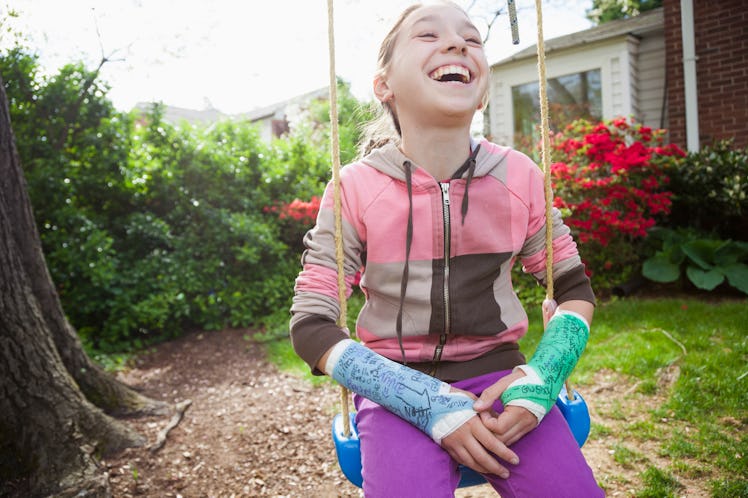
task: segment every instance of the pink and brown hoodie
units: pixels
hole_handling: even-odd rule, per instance
[[[527,332],[528,318],[512,287],[511,267],[518,258],[525,269],[545,285],[545,207],[542,170],[523,153],[485,141],[474,143],[471,155],[449,181],[440,182],[401,153],[394,145],[388,144],[341,170],[342,213],[347,295],[358,271],[363,270],[360,286],[367,299],[357,319],[356,334],[365,345],[380,354],[451,382],[512,367],[525,362],[516,342]],[[335,324],[339,312],[335,250],[332,185],[327,186],[315,227],[306,234],[303,268],[296,280],[291,322],[291,336],[296,352],[319,374],[315,366],[325,351],[348,335]],[[555,208],[553,216],[554,292],[557,302],[579,299],[594,302],[594,295],[569,230]]]

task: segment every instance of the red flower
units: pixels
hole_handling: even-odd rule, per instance
[[[554,206],[567,210],[566,222],[581,245],[584,254],[584,244],[591,244],[596,255],[587,254],[588,265],[599,265],[597,273],[627,265],[624,252],[632,253],[633,242],[646,237],[648,229],[656,223],[655,216],[669,214],[672,194],[664,189],[669,182],[664,165],[686,154],[675,145],[663,145],[665,130],[653,129],[622,118],[607,122],[593,123],[577,121],[552,137],[552,146],[559,161],[552,165],[551,171],[555,195]]]

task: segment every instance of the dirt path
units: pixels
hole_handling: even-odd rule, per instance
[[[339,390],[333,386],[314,388],[302,379],[279,372],[264,359],[261,347],[247,339],[245,331],[228,331],[194,334],[159,346],[152,352],[139,358],[135,367],[119,376],[127,383],[155,398],[174,403],[188,399],[193,401],[180,424],[170,432],[163,448],[152,454],[147,448],[131,449],[102,463],[108,469],[115,498],[136,496],[200,498],[205,497],[362,497],[359,489],[347,482],[339,470],[329,434],[331,416],[337,408]],[[618,468],[612,458],[608,440],[589,441],[584,450],[600,482],[604,483],[609,496],[630,496],[630,489],[636,481],[636,471]],[[132,426],[146,435],[151,445],[168,421],[165,417],[130,420]],[[488,485],[458,490],[458,498],[484,498],[496,495]],[[600,396],[607,396],[616,384],[597,390]],[[687,496],[706,496],[699,493],[686,493]]]

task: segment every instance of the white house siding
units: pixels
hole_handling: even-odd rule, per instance
[[[625,63],[621,61],[622,57],[627,61],[626,53],[620,56],[613,56],[608,60],[610,73],[609,84],[609,99],[605,99],[605,92],[607,86],[603,85],[603,99],[607,101],[608,105],[603,104],[603,117],[623,115],[625,111],[625,95],[628,89],[626,84],[629,78],[625,78],[625,73],[624,69]]]
[[[644,124],[654,128],[667,127],[667,121],[663,119],[663,109],[665,86],[666,56],[665,51],[664,32],[660,31],[643,38],[639,47],[638,65],[638,78],[639,82],[638,101],[639,109],[637,115],[638,120]]]
[[[637,117],[640,115],[640,107],[639,102],[640,84],[638,63],[640,48],[640,39],[629,35],[626,41],[625,56],[622,60],[623,64],[622,69],[626,69],[621,76],[622,89],[628,89],[623,96],[624,103],[622,110],[628,111],[628,116]],[[620,113],[614,113],[613,116],[627,116],[622,112]]]
[[[598,69],[601,75],[603,118],[632,117],[648,126],[659,127],[662,111],[665,71],[664,35],[662,29],[650,28],[639,31],[636,35],[621,33],[606,38],[583,42],[555,50],[550,50],[546,55],[546,70],[548,78]],[[487,111],[486,131],[495,142],[513,144],[513,110],[511,89],[515,86],[537,81],[537,56],[528,56],[526,51],[515,58],[511,58],[492,65],[489,107]]]

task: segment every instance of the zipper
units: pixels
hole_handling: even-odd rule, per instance
[[[439,342],[435,349],[433,360],[433,366],[432,371],[435,372],[439,361],[440,361],[445,343],[451,327],[449,282],[450,266],[450,243],[451,235],[450,212],[450,205],[449,182],[440,182],[442,197],[443,225],[444,231],[444,258],[443,281],[444,315],[444,328],[440,336]]]

